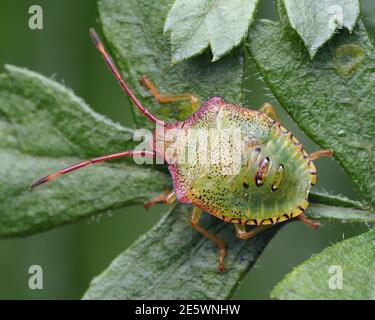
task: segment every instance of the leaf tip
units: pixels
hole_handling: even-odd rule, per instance
[[[308,48],[309,55],[311,60],[313,60],[315,57],[318,51],[318,48],[314,47],[308,47],[307,50]]]
[[[171,67],[175,66],[178,62],[178,60],[176,60],[176,59],[172,57],[170,65]]]
[[[217,61],[221,59],[223,57],[220,55],[214,55],[211,61],[212,63]]]

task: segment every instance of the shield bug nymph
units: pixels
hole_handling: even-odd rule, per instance
[[[219,247],[219,270],[224,271],[224,259],[226,252],[225,242],[201,226],[199,222],[203,210],[224,221],[234,224],[236,235],[243,239],[247,239],[277,223],[292,219],[298,219],[314,228],[319,226],[318,222],[307,219],[304,213],[308,205],[307,199],[311,186],[316,183],[317,171],[312,161],[321,156],[332,156],[332,150],[323,150],[308,154],[297,139],[279,123],[274,108],[269,104],[264,105],[257,111],[226,102],[223,98],[216,96],[209,98],[200,106],[198,98],[191,94],[169,95],[160,93],[147,76],[142,76],[142,81],[158,101],[163,103],[186,100],[190,101],[195,112],[186,120],[173,123],[168,123],[156,117],[144,107],[126,83],[94,30],[89,30],[94,43],[123,90],[130,98],[138,109],[151,121],[156,124],[153,141],[149,151],[135,151],[131,150],[103,156],[78,163],[39,179],[30,186],[34,188],[59,176],[90,165],[122,157],[161,157],[167,165],[173,181],[173,190],[162,194],[146,203],[145,208],[160,202],[168,204],[178,201],[182,203],[192,203],[194,207],[191,218],[192,227],[213,241]],[[191,132],[200,130],[204,132],[212,129],[219,131],[225,130],[240,131],[241,150],[237,153],[232,152],[233,142],[239,139],[219,140],[220,153],[214,153],[218,147],[212,145],[212,140],[208,140],[207,148],[217,161],[201,163],[177,160],[190,153],[188,136]],[[173,130],[178,133],[172,141],[179,146],[172,152],[167,153],[165,146],[161,147],[159,141],[165,144],[166,138]],[[227,164],[237,163],[235,173],[222,171],[226,166],[219,158],[225,158]],[[246,231],[246,224],[255,226],[251,231]]]

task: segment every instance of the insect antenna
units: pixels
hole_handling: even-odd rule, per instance
[[[131,156],[136,157],[154,157],[156,152],[150,151],[145,151],[139,150],[135,151],[131,150],[127,151],[99,157],[77,163],[67,167],[61,170],[41,178],[31,184],[30,189],[32,189],[56,178],[64,174],[66,174],[76,170],[80,169],[89,165],[100,163],[106,161],[123,157],[127,157]]]
[[[98,50],[102,55],[108,67],[119,83],[122,89],[130,98],[141,112],[153,122],[160,125],[165,125],[165,122],[159,119],[146,109],[142,105],[136,97],[128,85],[122,77],[117,67],[109,54],[106,50],[102,42],[94,29],[90,28],[89,32],[92,39],[95,45]]]

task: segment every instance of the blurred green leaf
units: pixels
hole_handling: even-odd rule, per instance
[[[192,1],[180,0],[176,0],[167,16],[164,27],[164,31],[170,33],[172,52],[172,63],[176,63],[200,54],[210,46],[213,56],[212,61],[217,61],[241,43],[246,36],[249,26],[253,19],[258,2],[258,0],[234,0],[230,1],[222,0],[196,0]]]
[[[297,33],[286,24],[263,20],[255,25],[249,36],[249,48],[259,70],[268,86],[281,104],[309,137],[324,148],[333,148],[334,156],[344,168],[363,195],[374,205],[375,201],[375,147],[375,83],[374,79],[375,61],[375,54],[374,47],[367,34],[361,20],[351,34],[347,31],[342,31],[319,52],[312,62]],[[281,10],[281,21],[285,21],[285,16]]]
[[[254,263],[269,241],[280,227],[276,226],[247,241],[235,237],[233,224],[224,223],[218,219],[207,214],[203,214],[201,222],[203,226],[223,239],[227,241],[226,272],[221,274],[218,270],[218,250],[214,243],[190,227],[189,221],[192,207],[185,205],[178,205],[167,213],[158,224],[147,233],[141,237],[128,249],[116,258],[104,272],[93,280],[83,299],[222,299],[229,298],[237,287],[244,276]]]
[[[114,57],[120,68],[124,77],[147,108],[160,118],[171,121],[186,119],[193,112],[188,102],[182,105],[174,104],[159,104],[145,87],[140,84],[139,80],[143,74],[147,74],[161,92],[174,94],[187,93],[193,93],[197,95],[203,100],[211,96],[220,94],[229,101],[237,102],[241,101],[241,90],[243,70],[243,57],[241,51],[237,49],[233,52],[216,63],[210,64],[210,54],[204,54],[191,60],[185,61],[173,66],[170,61],[170,46],[166,38],[163,34],[163,24],[166,16],[174,1],[170,0],[151,1],[143,0],[130,0],[126,1],[110,0],[101,0],[98,4],[100,19],[104,33],[111,49]],[[144,126],[151,128],[152,124],[136,110],[133,114],[138,127]]]
[[[375,228],[370,231],[344,241],[327,248],[320,253],[309,259],[296,268],[283,279],[273,290],[271,296],[278,299],[317,299],[321,300],[344,299],[375,299]],[[340,282],[342,285],[340,289]]]
[[[292,28],[296,30],[304,42],[311,56],[314,57],[319,48],[335,34],[336,29],[346,28],[352,32],[360,12],[358,0],[283,0],[288,17]]]
[[[59,179],[49,184],[30,191],[29,186],[36,178],[48,174],[85,158],[133,148],[136,142],[132,141],[133,132],[114,123],[95,113],[80,99],[63,86],[34,72],[12,66],[6,66],[6,72],[0,75],[0,148],[1,152],[0,163],[0,236],[15,236],[37,232],[115,208],[143,202],[170,185],[170,180],[167,175],[142,167],[117,162],[88,168]]]

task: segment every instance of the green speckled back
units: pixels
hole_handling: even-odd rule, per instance
[[[241,151],[236,152],[232,142],[222,143],[220,157],[226,156],[226,163],[232,163],[239,162],[235,173],[227,173],[231,170],[223,171],[223,163],[172,163],[169,167],[173,179],[176,195],[180,202],[186,203],[191,202],[202,209],[220,218],[234,223],[261,224],[268,224],[282,221],[298,215],[304,211],[308,204],[306,200],[312,181],[311,171],[315,174],[315,168],[300,144],[286,129],[263,113],[251,110],[227,103],[220,97],[213,97],[208,100],[197,112],[184,122],[183,127],[185,131],[202,129],[241,130]],[[182,140],[179,151],[187,154],[188,145],[186,141]],[[209,154],[220,153],[209,144],[207,150]]]

